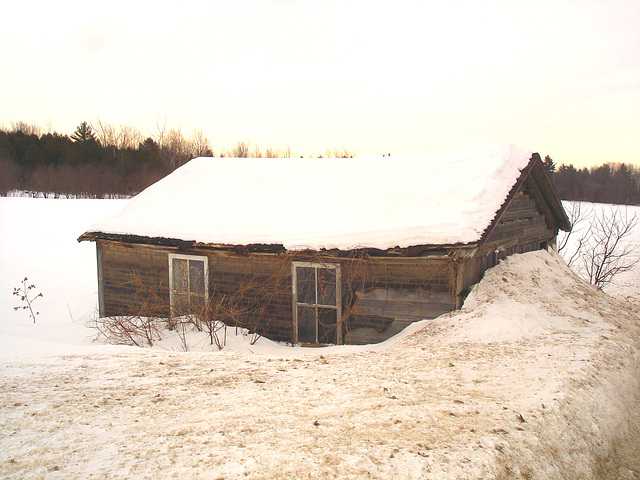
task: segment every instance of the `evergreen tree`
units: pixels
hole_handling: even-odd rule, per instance
[[[96,143],[96,138],[91,126],[85,121],[79,125],[75,131],[70,137],[74,142],[85,145]]]
[[[552,175],[556,170],[556,165],[549,155],[546,155],[544,159],[544,165],[546,168],[549,174]]]

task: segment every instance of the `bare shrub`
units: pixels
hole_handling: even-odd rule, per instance
[[[104,338],[108,343],[141,346],[153,346],[155,342],[163,338],[162,333],[164,329],[172,329],[176,327],[169,316],[167,307],[168,303],[167,296],[162,287],[145,284],[140,275],[134,273],[125,281],[125,285],[134,290],[133,303],[130,307],[130,312],[126,315],[101,317],[93,319],[88,323],[89,327],[97,330],[96,338]]]
[[[121,316],[103,317],[92,319],[88,324],[89,327],[98,331],[96,338],[104,338],[108,343],[121,345],[146,346],[153,346],[156,341],[162,339],[161,331],[165,324],[158,317],[149,317],[137,315],[131,315],[129,316]]]
[[[599,288],[603,288],[610,284],[617,275],[628,271],[639,263],[638,246],[632,242],[631,237],[634,229],[638,223],[637,215],[629,215],[628,211],[620,207],[613,207],[609,210],[596,210],[576,201],[568,210],[573,227],[572,232],[564,237],[561,241],[558,249],[569,266],[573,268],[584,278]],[[576,236],[570,241],[571,235]]]
[[[274,322],[290,314],[292,306],[292,262],[296,261],[329,266],[340,264],[341,307],[339,316],[317,317],[318,326],[323,332],[321,341],[331,343],[345,337],[353,328],[366,328],[370,325],[367,315],[363,316],[362,295],[376,288],[395,288],[384,279],[390,278],[384,262],[379,262],[365,250],[349,252],[332,252],[308,250],[277,255],[277,265],[269,263],[268,270],[264,270],[265,263],[257,262],[251,267],[251,257],[246,257],[249,263],[238,271],[229,273],[233,281],[213,281],[209,286],[206,295],[192,295],[189,303],[172,305],[167,286],[162,287],[145,285],[139,276],[133,276],[131,281],[136,299],[132,308],[134,315],[107,319],[98,319],[93,326],[115,343],[124,343],[138,345],[151,345],[164,329],[174,330],[180,339],[182,350],[190,350],[187,334],[195,329],[206,334],[210,345],[223,349],[227,344],[228,328],[246,329],[250,345],[254,344],[264,335],[272,331]],[[452,268],[451,262],[443,262],[433,265],[427,261],[420,269],[423,279],[411,281],[417,290],[429,289],[429,282],[446,274],[443,270]],[[388,328],[388,322],[374,328]]]

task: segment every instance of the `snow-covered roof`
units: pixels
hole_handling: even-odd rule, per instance
[[[218,245],[276,244],[289,249],[349,249],[362,247],[385,249],[397,246],[463,244],[477,242],[491,222],[533,154],[511,144],[499,144],[459,152],[417,156],[340,158],[336,159],[301,158],[269,159],[243,158],[196,158],[140,193],[118,211],[89,228],[87,232],[164,238]]]

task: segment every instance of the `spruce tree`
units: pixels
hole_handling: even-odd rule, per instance
[[[96,143],[96,138],[91,126],[85,121],[79,125],[75,131],[70,137],[73,141],[80,144],[87,145]]]

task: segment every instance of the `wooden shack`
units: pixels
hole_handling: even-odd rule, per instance
[[[369,343],[383,341],[417,320],[430,319],[460,307],[472,286],[481,279],[485,271],[510,254],[553,247],[559,229],[569,231],[570,223],[538,154],[508,144],[437,155],[341,159],[260,159],[200,158],[192,160],[132,199],[124,208],[93,226],[78,239],[97,242],[99,309],[100,316],[134,315],[143,312],[172,317],[195,312],[245,327],[270,339],[297,344]]]

